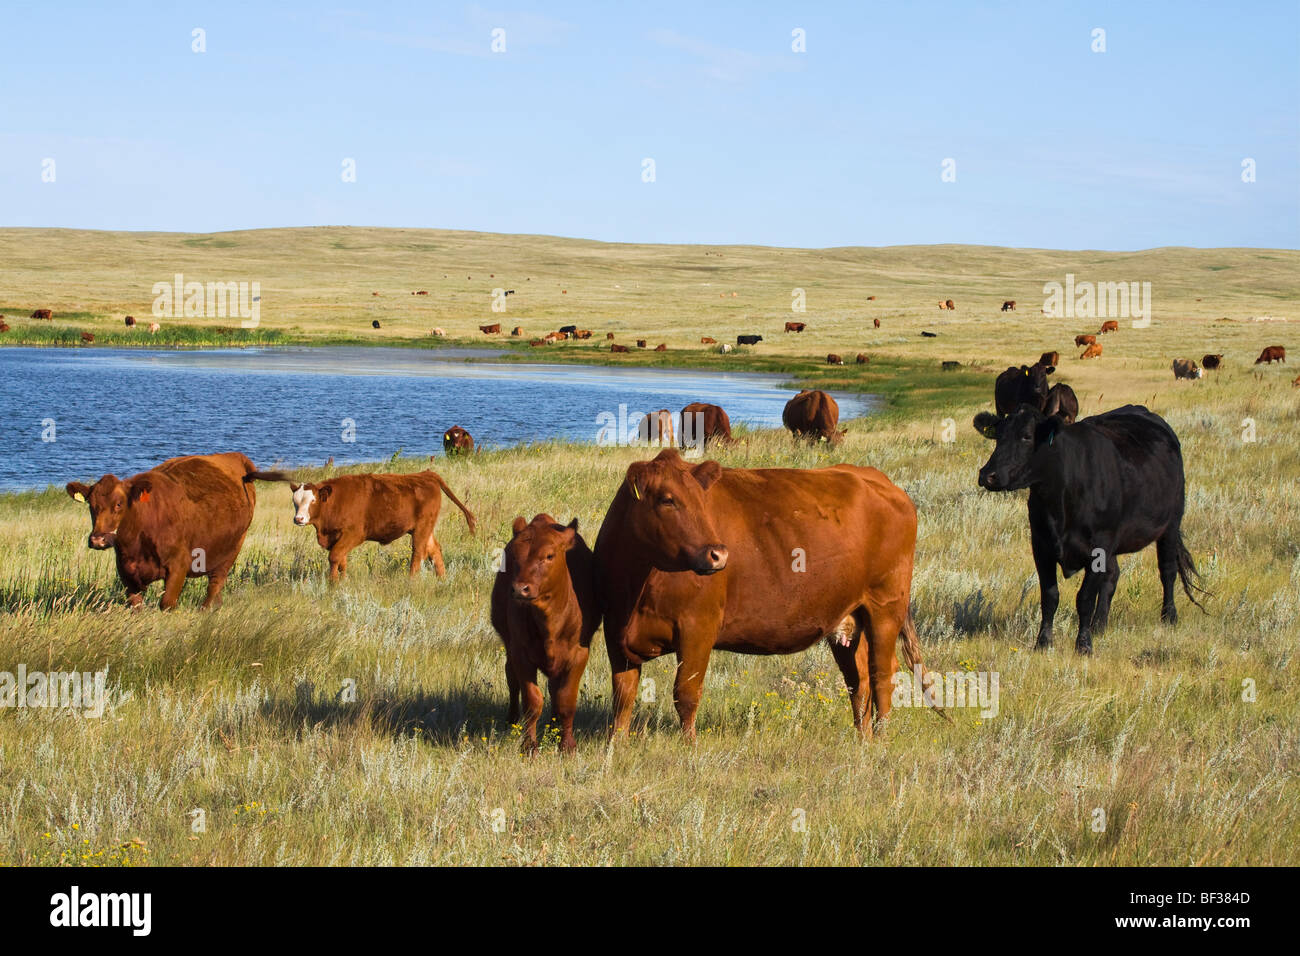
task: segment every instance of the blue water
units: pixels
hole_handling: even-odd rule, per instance
[[[92,349],[0,348],[0,490],[19,490],[94,478],[108,472],[128,477],[175,455],[237,450],[246,453],[259,467],[320,465],[332,457],[337,465],[386,460],[401,448],[406,455],[440,454],[443,431],[456,423],[470,431],[479,446],[495,447],[556,438],[595,444],[601,428],[600,416],[620,420],[620,405],[633,430],[641,414],[665,407],[675,414],[689,401],[711,401],[726,409],[733,423],[779,428],[782,408],[793,392],[775,375],[490,362],[492,351],[326,347],[316,348],[167,351]],[[879,404],[875,396],[836,394],[844,419],[870,413]]]

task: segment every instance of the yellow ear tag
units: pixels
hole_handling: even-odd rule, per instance
[[[634,495],[638,501],[642,498],[639,492],[639,488],[634,483],[633,485]]]
[[[75,501],[81,502],[85,503],[85,498],[83,494],[78,492],[73,495]]]

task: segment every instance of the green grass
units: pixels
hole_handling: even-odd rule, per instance
[[[99,721],[50,711],[0,710],[0,864],[180,864],[1294,864],[1300,861],[1300,698],[1294,678],[1300,596],[1300,395],[1287,368],[1250,365],[1262,344],[1288,343],[1290,324],[1245,322],[1253,314],[1296,318],[1296,254],[1226,250],[1077,254],[1088,261],[1121,260],[1119,278],[1149,279],[1177,304],[1146,330],[1120,329],[1096,363],[1063,356],[1061,375],[1078,389],[1085,413],[1140,400],[1168,418],[1183,442],[1189,490],[1185,537],[1215,596],[1204,616],[1181,599],[1178,626],[1158,625],[1160,593],[1153,552],[1125,558],[1109,630],[1086,661],[1070,652],[1076,579],[1063,583],[1056,652],[1032,653],[1038,602],[1023,495],[981,492],[974,477],[990,450],[969,422],[990,401],[993,372],[1035,356],[1077,330],[1047,323],[1013,276],[1066,267],[1072,254],[943,248],[798,252],[830,281],[840,271],[921,303],[948,291],[963,309],[937,318],[910,304],[882,330],[870,329],[870,302],[744,353],[725,356],[686,346],[702,315],[609,310],[609,326],[659,323],[680,349],[632,361],[772,372],[890,396],[890,412],[854,423],[840,448],[797,448],[782,433],[758,431],[716,456],[728,467],[819,466],[841,460],[881,467],[917,502],[920,528],[913,600],[928,665],[939,670],[997,670],[1002,694],[997,718],[958,710],[953,724],[900,707],[876,742],[856,740],[840,678],[825,646],[778,659],[716,653],[710,665],[695,747],[681,744],[671,703],[672,661],[648,664],[656,699],[638,705],[632,740],[608,748],[609,670],[598,634],[578,713],[578,753],[560,758],[553,733],[536,759],[518,756],[519,729],[506,724],[502,650],[486,619],[493,553],[517,514],[577,517],[590,543],[627,465],[645,451],[552,443],[493,451],[438,466],[481,523],[475,538],[452,507],[438,525],[449,574],[406,579],[407,544],[358,548],[339,589],[324,586],[324,557],[311,532],[292,526],[287,489],[267,484],[221,611],[199,612],[202,583],[190,582],[177,612],[157,612],[158,584],[142,612],[126,611],[110,555],[86,549],[87,515],[59,489],[0,496],[0,669],[107,670],[116,705]],[[413,255],[455,258],[492,244],[503,262],[565,257],[625,287],[654,275],[656,295],[683,297],[698,251],[608,246],[559,240],[362,230],[302,230],[294,282],[306,289],[329,242],[361,246],[334,280],[368,290]],[[136,262],[95,266],[92,246],[188,249],[187,273],[219,255],[267,256],[262,233],[229,234],[226,249],[184,247],[183,237],[32,235],[3,297],[40,304],[56,297],[33,279],[34,261],[67,261],[109,277],[98,293],[159,278]],[[719,249],[738,287],[789,286],[766,272],[785,250]],[[1226,369],[1200,382],[1174,382],[1168,359],[1225,351]],[[566,361],[609,361],[598,349],[576,343],[543,351]],[[868,367],[825,368],[825,352],[871,352]],[[321,340],[346,331],[338,320],[321,318]],[[1022,299],[1018,315],[995,314],[1003,297]],[[206,833],[191,832],[193,809],[206,811]],[[967,369],[943,374],[937,359],[959,359]],[[981,287],[996,303],[964,308]],[[479,315],[456,318],[467,342]],[[934,325],[942,338],[922,341],[912,330]],[[1244,419],[1254,420],[1257,442],[1241,441]],[[419,455],[382,468],[417,470]],[[1104,832],[1092,830],[1096,807],[1108,818]]]

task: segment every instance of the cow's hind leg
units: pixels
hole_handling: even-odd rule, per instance
[[[1107,558],[1106,570],[1102,576],[1099,584],[1096,607],[1092,621],[1092,631],[1094,635],[1099,635],[1105,632],[1107,628],[1111,602],[1116,588],[1120,570],[1117,558],[1109,554]]]
[[[1157,559],[1163,594],[1161,621],[1170,624],[1176,624],[1178,617],[1175,602],[1175,593],[1178,574],[1178,562],[1181,537],[1179,529],[1175,528],[1156,541]]]
[[[433,532],[429,531],[427,548],[429,557],[433,560],[436,575],[440,578],[445,577],[446,569],[442,550]]]
[[[1079,622],[1079,628],[1076,640],[1076,651],[1081,654],[1092,654],[1092,629],[1099,595],[1104,575],[1090,569],[1085,572],[1084,580],[1080,586],[1076,600],[1076,606]]]
[[[870,738],[872,731],[868,713],[870,703],[867,695],[870,681],[870,665],[868,649],[863,638],[867,622],[865,611],[861,607],[852,613],[829,638],[832,655],[843,676],[850,699],[854,727],[863,738]]]
[[[1040,586],[1041,621],[1035,649],[1042,650],[1050,648],[1052,644],[1053,623],[1059,600],[1059,591],[1057,575],[1057,563],[1055,555],[1046,539],[1033,536],[1031,540],[1033,555]]]
[[[207,593],[201,607],[205,609],[219,608],[222,603],[222,591],[231,569],[230,565],[221,568],[212,570],[208,577]]]

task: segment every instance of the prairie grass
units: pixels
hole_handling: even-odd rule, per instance
[[[87,514],[58,488],[0,496],[0,670],[108,670],[112,706],[101,720],[57,710],[0,709],[0,863],[65,865],[540,864],[1031,864],[1100,865],[1300,863],[1300,702],[1294,660],[1300,628],[1300,403],[1284,369],[1253,369],[1250,349],[1287,340],[1285,324],[1216,323],[1223,313],[1288,315],[1296,300],[1295,253],[1164,250],[1132,258],[1156,284],[1192,293],[1196,267],[1235,262],[1206,281],[1204,310],[1109,336],[1099,363],[1062,362],[1087,412],[1140,400],[1168,419],[1182,439],[1189,491],[1184,535],[1214,597],[1205,616],[1180,597],[1178,626],[1159,625],[1160,589],[1152,551],[1125,558],[1111,623],[1089,660],[1072,654],[1074,580],[1063,583],[1057,651],[1032,652],[1038,609],[1023,493],[995,495],[977,489],[974,476],[990,450],[968,423],[990,401],[992,371],[1053,345],[1037,314],[996,317],[996,307],[945,318],[945,354],[976,368],[945,377],[929,365],[934,343],[890,333],[868,369],[833,369],[846,383],[891,395],[887,413],[854,423],[840,448],[796,448],[783,433],[758,431],[715,456],[726,466],[820,466],[842,460],[879,467],[914,498],[921,518],[913,601],[928,666],[943,671],[996,671],[1001,678],[998,716],[958,709],[951,726],[922,711],[899,707],[875,742],[856,739],[842,682],[824,645],[792,657],[713,656],[694,748],[681,744],[671,700],[672,661],[647,665],[654,700],[639,702],[632,740],[608,747],[609,672],[598,633],[580,704],[577,754],[561,758],[552,733],[536,759],[518,755],[519,728],[507,725],[503,652],[486,619],[494,555],[516,514],[576,517],[590,543],[626,466],[646,451],[547,443],[440,462],[439,471],[480,520],[476,538],[449,504],[439,525],[448,576],[406,578],[407,542],[354,551],[345,583],[329,590],[313,533],[292,526],[287,489],[263,484],[253,526],[219,612],[199,612],[202,584],[191,581],[176,612],[157,612],[158,584],[143,611],[127,612],[109,555],[86,549]],[[786,252],[922,300],[1002,289],[1045,262],[1060,272],[1071,253],[964,250],[712,250],[734,286],[791,285],[745,263]],[[405,256],[458,256],[456,273],[488,276],[475,249],[495,242],[492,262],[518,259],[525,274],[562,248],[624,287],[655,273],[663,290],[681,285],[698,250],[661,251],[516,237],[466,238],[393,234],[391,261],[365,247],[329,261],[339,284],[387,289]],[[112,269],[89,254],[95,235],[36,236],[17,264],[23,303],[95,309],[155,275],[130,258]],[[815,372],[810,356],[872,334],[848,314],[800,341],[777,340],[758,359]],[[248,232],[221,249],[180,245],[186,237],[139,237],[141,250],[166,242],[194,255],[171,271],[225,270],[221,257],[270,238]],[[1173,382],[1168,357],[1224,350],[1228,367],[1200,382]],[[615,311],[609,323],[661,323],[683,342],[687,331],[669,310]],[[39,285],[31,263],[57,254],[71,275]],[[78,300],[75,277],[94,270],[117,277]],[[324,262],[303,254],[294,289],[311,288]],[[356,230],[303,230],[352,242]],[[419,470],[421,456],[374,469]],[[9,270],[0,298],[18,302]],[[10,252],[23,231],[3,230]]]

